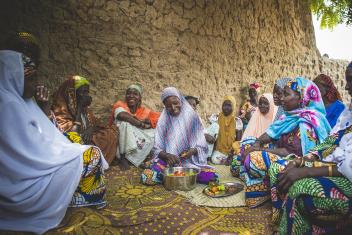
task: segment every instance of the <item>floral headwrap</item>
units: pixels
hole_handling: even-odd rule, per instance
[[[287,82],[287,86],[293,90],[299,93],[301,97],[301,106],[302,108],[306,107],[312,109],[314,109],[320,112],[325,115],[326,113],[325,109],[319,89],[313,82],[307,79],[301,77],[297,77],[297,78],[291,80]]]
[[[326,113],[319,89],[312,81],[298,76],[297,78],[290,80],[287,84],[291,89],[298,92],[301,97],[301,108],[289,111],[285,111],[284,116],[270,125],[266,132],[272,139],[279,139],[284,134],[291,133],[295,128],[299,127],[301,138],[302,153],[305,154],[318,143],[322,143],[323,141],[328,135],[331,129],[329,122],[325,117]]]

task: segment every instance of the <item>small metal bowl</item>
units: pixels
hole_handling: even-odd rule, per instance
[[[175,167],[172,167],[170,168],[166,168],[163,172],[163,181],[164,187],[168,190],[175,190],[188,191],[194,189],[196,186],[197,175],[200,173],[200,170],[195,168]],[[187,174],[193,174],[191,175],[181,176],[177,176],[171,175],[177,171],[182,172],[184,172]]]

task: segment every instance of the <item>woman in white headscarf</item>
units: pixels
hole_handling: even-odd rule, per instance
[[[197,176],[197,182],[206,184],[212,180],[217,180],[218,177],[213,168],[207,165],[207,161],[208,149],[206,140],[204,134],[204,129],[198,115],[178,90],[174,87],[169,87],[164,89],[161,95],[161,99],[165,107],[162,112],[156,128],[155,140],[153,148],[153,163],[149,169],[145,169],[141,176],[142,183],[148,185],[154,185],[162,182],[163,177],[162,172],[165,168],[170,167],[178,166],[196,168],[200,169],[200,173]]]
[[[68,206],[104,205],[105,185],[102,166],[102,156],[100,150],[91,146],[76,144],[72,143],[54,126],[32,98],[36,91],[36,66],[38,62],[39,49],[35,46],[32,52],[29,48],[33,48],[33,36],[26,33],[16,35],[17,40],[3,48],[12,50],[0,50],[0,157],[0,230],[27,231],[41,234],[58,225],[65,215]],[[26,53],[22,54],[15,51]]]

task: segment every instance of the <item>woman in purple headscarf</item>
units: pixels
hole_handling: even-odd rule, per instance
[[[202,169],[197,179],[199,183],[207,183],[211,180],[216,180],[217,176],[213,169],[207,165],[207,158],[208,150],[207,143],[204,136],[204,130],[197,113],[193,109],[176,88],[172,87],[169,87],[163,90],[161,97],[164,107],[156,127],[155,141],[153,149],[153,164],[150,169],[146,169],[142,174],[141,179],[144,184],[150,185],[154,185],[162,182],[162,177],[161,172],[167,167],[180,166]]]

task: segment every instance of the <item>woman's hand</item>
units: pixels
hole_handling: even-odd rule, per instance
[[[38,103],[38,101],[41,102],[48,102],[49,100],[49,91],[47,87],[43,85],[40,85],[36,87],[36,91],[35,98]]]
[[[233,160],[234,155],[234,151],[235,150],[231,149],[225,162],[226,167],[227,166],[231,165],[231,164]]]
[[[170,153],[166,154],[166,157],[162,160],[165,160],[166,161],[168,166],[171,167],[180,163],[180,161],[179,157],[175,156],[177,155],[169,154]]]
[[[252,115],[251,111],[248,111],[245,115],[245,119],[249,121],[250,120]]]
[[[256,147],[257,148],[261,147],[261,144],[259,140],[257,139],[252,146],[252,147]]]
[[[92,144],[91,140],[94,133],[95,132],[99,130],[100,128],[101,127],[94,126],[92,127],[87,128],[89,129],[84,130],[82,134],[81,133],[82,141],[83,139],[84,144]]]
[[[151,125],[150,120],[146,119],[142,120],[140,122],[140,128],[145,129],[150,129],[151,127]]]
[[[290,187],[298,180],[304,178],[306,178],[308,174],[307,173],[307,169],[309,169],[305,167],[303,168],[299,168],[293,167],[289,169],[285,169],[282,173],[281,172],[278,178],[278,188],[279,192],[283,193],[287,193]]]
[[[284,168],[284,171],[287,171],[293,168],[296,168],[297,166],[297,164],[293,161],[289,161],[288,165],[287,163],[285,170]]]
[[[319,160],[319,158],[314,154],[310,152],[305,156],[305,159],[307,159],[311,161]]]
[[[27,78],[28,78],[34,75],[35,73],[36,75],[37,70],[36,68],[29,66],[31,67],[25,67],[24,70],[24,77]]]
[[[76,124],[74,124],[71,129],[70,131],[80,133],[81,125],[80,123],[80,125]],[[83,137],[82,138],[83,140]]]
[[[241,160],[242,164],[244,162],[246,157],[252,152],[257,151],[262,151],[262,148],[257,146],[251,146],[251,147],[245,150],[241,155]]]
[[[164,152],[165,151],[161,151],[158,156],[159,158],[165,162],[166,162],[169,167],[172,167],[177,164],[178,166],[180,162],[180,161],[179,157],[173,154]]]
[[[151,124],[147,123],[142,123],[141,128],[146,129],[150,129],[151,128]]]
[[[214,144],[216,140],[214,137],[208,134],[205,134],[205,138],[207,142],[207,143],[212,144]]]
[[[151,125],[151,123],[149,119],[143,119],[142,121],[143,123]]]
[[[149,129],[151,128],[151,124],[150,124],[149,120],[141,120],[141,121],[135,118],[134,118],[137,122],[138,125],[137,126],[138,128],[145,129]]]
[[[36,87],[36,91],[35,98],[36,101],[39,106],[48,117],[50,114],[49,94],[49,92],[48,88],[43,85],[40,85]]]
[[[193,148],[191,148],[187,151],[183,151],[180,155],[180,157],[184,158],[188,158],[192,157],[192,156],[197,154],[197,149]]]

